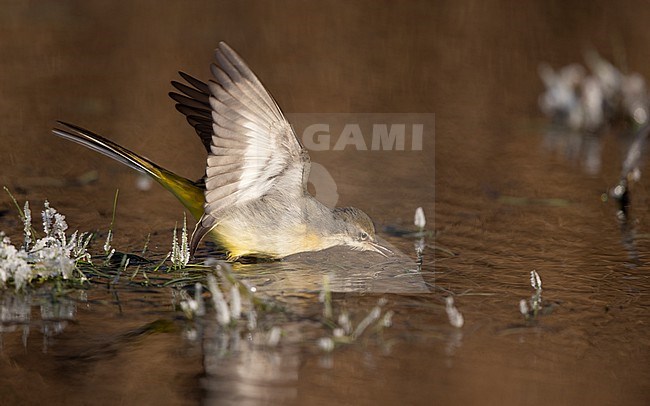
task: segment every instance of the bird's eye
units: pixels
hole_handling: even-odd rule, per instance
[[[367,240],[369,237],[367,233],[366,232],[363,232],[359,233],[359,239],[363,241]]]

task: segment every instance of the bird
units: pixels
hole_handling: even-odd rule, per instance
[[[80,126],[59,120],[52,130],[53,134],[97,151],[151,177],[174,195],[197,220],[189,245],[191,257],[207,234],[227,255],[229,260],[235,261],[245,256],[278,260],[297,253],[319,251],[336,246],[343,246],[359,251],[370,251],[386,257],[394,253],[378,242],[373,222],[365,212],[355,207],[329,208],[312,196],[307,188],[311,162],[309,155],[272,96],[242,58],[224,42],[220,42],[215,51],[215,61],[209,66],[212,76],[207,83],[183,72],[178,73],[185,82],[171,81],[175,91],[169,93],[177,109],[194,129],[208,152],[205,175],[200,181],[192,181],[163,168],[148,159]]]

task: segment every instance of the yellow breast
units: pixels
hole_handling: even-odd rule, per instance
[[[224,221],[212,230],[211,237],[215,242],[226,250],[230,259],[234,259],[244,256],[253,256],[273,258],[281,258],[296,253],[308,251],[317,251],[330,247],[335,244],[321,237],[317,234],[308,230],[305,225],[286,227],[279,226],[272,230],[261,230],[254,227],[241,227]]]

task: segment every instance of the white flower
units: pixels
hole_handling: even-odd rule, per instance
[[[2,239],[0,243],[0,287],[5,287],[8,280],[13,279],[16,290],[22,289],[25,284],[28,283],[32,276],[32,271],[28,261],[27,253],[23,250],[17,250],[15,246],[12,245],[8,237],[1,235]]]
[[[188,237],[186,217],[185,212],[184,215],[183,227],[181,231],[181,240],[180,245],[177,238],[177,229],[175,226],[173,233],[172,250],[170,256],[171,261],[174,268],[179,269],[185,268],[189,262],[190,258],[190,253],[188,241]]]
[[[27,251],[32,241],[31,220],[31,211],[29,207],[29,203],[30,202],[26,201],[24,207],[24,217],[23,221],[24,225],[24,246]]]
[[[22,289],[35,277],[47,278],[60,276],[64,279],[71,278],[77,261],[81,259],[90,261],[90,256],[86,249],[91,237],[79,237],[77,232],[73,233],[68,241],[65,232],[68,228],[64,215],[58,213],[46,200],[42,214],[44,237],[34,241],[31,229],[31,212],[28,202],[25,203],[23,220],[25,243],[20,249],[16,248],[4,234],[0,233],[0,287],[5,287],[8,281],[12,280],[16,290]]]
[[[415,226],[421,229],[425,227],[426,223],[426,219],[422,207],[418,207],[415,212],[414,222]]]
[[[107,238],[104,245],[104,252],[108,255],[107,260],[112,256],[112,249],[111,245],[112,241],[112,229],[109,229],[107,234]]]
[[[536,290],[540,291],[542,288],[542,282],[540,277],[538,273],[534,270],[530,272],[530,276],[531,286]]]

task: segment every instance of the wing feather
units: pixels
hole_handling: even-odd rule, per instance
[[[221,42],[215,52],[216,63],[211,65],[212,79],[205,84],[186,74],[180,74],[190,86],[176,82],[172,84],[180,93],[169,94],[177,103],[175,107],[185,115],[203,140],[208,129],[210,133],[206,173],[205,212],[193,234],[191,246],[193,252],[201,238],[217,225],[222,217],[231,209],[262,197],[281,186],[283,194],[298,196],[306,194],[306,183],[309,170],[309,157],[276,102],[242,58],[225,43]]]

